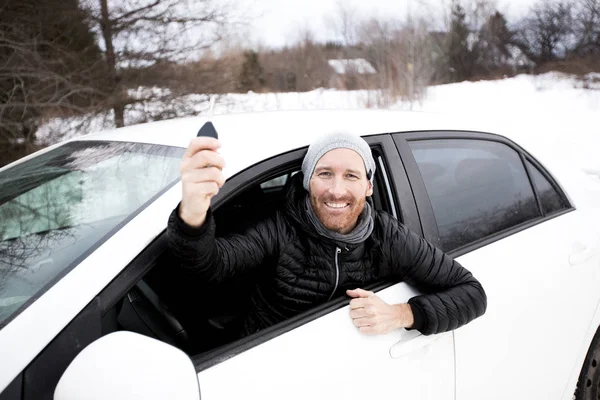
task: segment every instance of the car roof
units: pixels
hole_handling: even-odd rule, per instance
[[[238,140],[260,143],[271,142],[270,146],[288,150],[305,146],[320,135],[336,132],[351,132],[365,136],[385,133],[415,131],[440,130],[469,130],[489,132],[490,124],[483,121],[475,121],[475,118],[454,117],[449,114],[366,109],[368,110],[310,110],[261,112],[220,115],[214,116],[210,119],[216,127],[221,141]],[[191,138],[195,137],[200,127],[209,119],[202,116],[198,116],[145,123],[116,129],[109,130],[78,137],[73,140],[105,140],[150,143],[181,147],[187,147]]]
[[[316,138],[324,134],[336,132],[350,132],[365,136],[387,133],[436,130],[453,130],[476,131],[496,133],[490,129],[491,124],[484,121],[476,121],[472,118],[456,117],[451,115],[417,112],[378,110],[300,110],[233,114],[214,116],[210,119],[218,132],[222,147],[220,151],[227,163],[226,176],[230,176],[243,169],[269,157],[309,145]],[[188,117],[135,125],[77,137],[73,141],[118,141],[148,143],[186,148],[204,123],[208,121],[208,117]]]

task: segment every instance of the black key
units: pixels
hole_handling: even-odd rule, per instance
[[[218,139],[218,135],[216,130],[212,122],[208,121],[202,126],[198,132],[197,137],[203,136],[212,137],[216,139]]]

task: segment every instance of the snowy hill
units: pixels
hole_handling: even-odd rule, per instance
[[[465,82],[430,87],[421,102],[398,101],[387,108],[393,109],[437,113],[449,113],[467,118],[484,118],[497,124],[500,131],[506,129],[522,131],[524,145],[530,141],[544,141],[546,150],[556,156],[571,160],[587,170],[600,172],[600,74],[589,74],[585,80],[578,80],[571,76],[557,73],[549,73],[540,76],[521,75],[508,79],[493,81]],[[319,89],[310,92],[300,93],[256,93],[219,95],[214,111],[215,115],[243,112],[308,109],[349,109],[366,108],[375,104],[381,93],[374,91],[342,91],[331,89]],[[56,131],[63,139],[112,127],[113,121],[111,112],[86,118],[52,119],[41,128],[37,137],[50,143],[56,141]],[[176,104],[190,108],[200,115],[206,112],[207,104],[204,96],[192,95],[177,99]],[[133,122],[139,119],[145,110],[128,110],[126,121]],[[145,104],[145,109],[152,108],[158,109],[165,108],[164,103]]]

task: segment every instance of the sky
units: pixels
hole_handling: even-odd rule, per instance
[[[442,4],[450,5],[450,0],[235,0],[240,4],[244,4],[253,16],[248,19],[252,21],[245,39],[249,39],[256,45],[261,45],[269,47],[280,47],[298,40],[299,32],[308,27],[318,41],[323,41],[333,38],[335,34],[328,21],[338,15],[338,2],[355,10],[358,18],[367,16],[404,18],[409,10],[413,13],[424,9],[429,14],[436,14],[441,15],[441,10],[445,9]],[[518,18],[526,13],[537,0],[491,0],[496,3],[496,7],[510,19]]]

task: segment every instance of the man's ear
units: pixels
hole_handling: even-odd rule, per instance
[[[367,197],[372,196],[373,192],[373,186],[370,180],[368,182],[368,188],[366,194]]]

